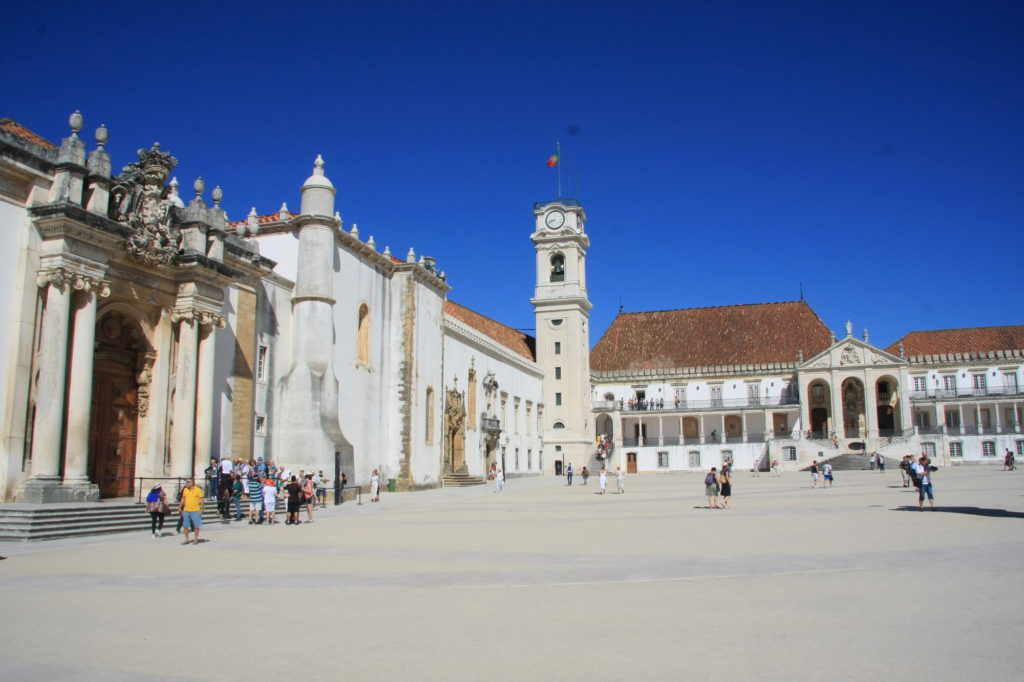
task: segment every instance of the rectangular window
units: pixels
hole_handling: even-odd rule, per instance
[[[935,457],[936,453],[936,444],[933,442],[924,442],[921,444],[922,448],[922,454],[926,455],[931,459]]]
[[[797,461],[797,454],[796,447],[792,446],[784,446],[783,449],[783,461]]]
[[[555,402],[556,406],[558,406],[562,405],[562,395],[559,391],[558,393],[555,393]]]
[[[528,436],[532,435],[532,408],[531,403],[527,402],[526,407],[526,435]]]
[[[555,376],[554,378],[559,381],[562,377],[561,376],[561,367],[555,367]]]
[[[711,402],[712,406],[722,406],[722,386],[720,385],[710,386],[710,390]]]
[[[701,468],[701,463],[700,452],[695,450],[688,452],[688,466],[691,468]]]
[[[824,400],[824,386],[821,384],[814,384],[811,388],[811,393],[812,403],[815,405],[819,405],[823,404]]]
[[[1007,428],[1014,428],[1016,425],[1016,407],[1006,407],[1005,410],[1005,424]]]
[[[1018,391],[1018,378],[1016,373],[1005,373],[1003,377],[1005,392],[1009,394],[1016,394]]]
[[[733,460],[733,452],[730,450],[722,450],[722,460],[723,464],[732,464]]]
[[[268,351],[268,347],[264,345],[259,345],[257,355],[257,381],[265,381],[266,375],[266,363]]]
[[[560,355],[561,353],[561,342],[554,342],[554,354],[556,355]]]
[[[685,406],[686,402],[686,387],[676,387],[674,390],[674,399],[677,406]]]
[[[946,391],[955,392],[956,388],[956,379],[955,375],[943,375],[943,389]]]
[[[945,425],[949,428],[959,429],[960,425],[960,415],[958,411],[954,410],[947,410],[945,413]]]
[[[658,468],[667,468],[669,465],[669,452],[657,452]]]
[[[987,386],[986,375],[984,374],[972,374],[973,380],[973,387],[978,390],[985,390]]]
[[[527,454],[527,470],[530,470],[532,467],[532,450],[528,449]]]
[[[989,428],[991,424],[991,420],[990,411],[988,408],[983,408],[979,410],[981,422],[982,427]]]
[[[1024,440],[1017,440],[1015,444],[1016,444],[1016,454],[1020,456],[1024,456]]]
[[[962,457],[962,443],[953,441],[949,443],[949,451],[950,457]]]
[[[927,389],[927,376],[913,376],[914,388],[914,392],[924,393]]]
[[[518,471],[520,467],[519,454],[519,447],[515,448],[515,454],[514,458],[515,470]]]
[[[927,412],[916,412],[916,422],[918,427],[924,429],[930,427],[930,414]]]
[[[747,392],[748,402],[755,404],[759,403],[760,395],[760,384],[748,384],[747,388]]]
[[[265,416],[259,415],[255,415],[255,432],[258,434],[264,434],[266,429],[266,420]]]
[[[982,441],[982,457],[996,457],[996,452],[995,445],[994,441]]]

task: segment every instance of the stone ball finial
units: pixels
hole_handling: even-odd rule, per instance
[[[314,162],[314,175],[323,175],[324,160],[320,154],[318,154]]]
[[[206,184],[203,178],[201,176],[196,179],[194,183],[193,188],[196,194],[196,198],[201,198],[204,192],[205,192]]]
[[[223,192],[220,186],[215,186],[211,194],[211,196],[215,206],[219,208],[219,205],[223,198]]]
[[[416,263],[416,255],[413,248],[411,246],[407,254],[406,263]]]
[[[95,132],[95,139],[100,149],[103,149],[109,137],[108,130],[102,122]]]
[[[72,114],[71,114],[68,121],[72,134],[72,138],[77,138],[78,134],[81,130],[84,124],[84,119],[79,110],[77,110]]]

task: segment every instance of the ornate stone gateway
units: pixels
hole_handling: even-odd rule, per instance
[[[444,467],[443,473],[466,473],[465,454],[465,441],[466,413],[464,395],[455,388],[448,390],[446,398],[445,425],[445,444]]]

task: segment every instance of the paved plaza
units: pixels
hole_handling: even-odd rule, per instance
[[[511,480],[501,495],[488,486],[385,495],[380,503],[344,504],[299,527],[206,526],[199,546],[183,546],[178,535],[155,539],[145,533],[30,544],[0,543],[0,680],[217,680],[298,679],[304,669],[323,679],[479,680],[790,679],[1008,680],[1020,678],[1024,563],[1024,474],[976,467],[941,470],[935,477],[939,512],[916,512],[916,495],[899,486],[899,472],[838,472],[834,490],[811,490],[809,475],[788,473],[781,478],[735,475],[733,510],[705,510],[701,474],[630,475],[625,495],[599,495],[595,476],[586,487],[550,478]]]

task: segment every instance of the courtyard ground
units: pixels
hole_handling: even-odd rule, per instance
[[[179,536],[124,535],[30,544],[0,543],[0,680],[211,680],[304,679],[303,669],[320,679],[399,680],[818,680],[1019,680],[1024,666],[1024,474],[978,467],[942,470],[934,477],[940,511],[918,513],[916,495],[899,486],[899,472],[838,472],[834,490],[811,489],[809,474],[735,475],[733,510],[704,509],[702,474],[629,475],[626,495],[599,495],[596,476],[585,487],[554,478],[512,479],[500,495],[487,486],[384,495],[381,502],[327,509],[314,524],[291,527],[207,526],[199,546],[183,546]]]

